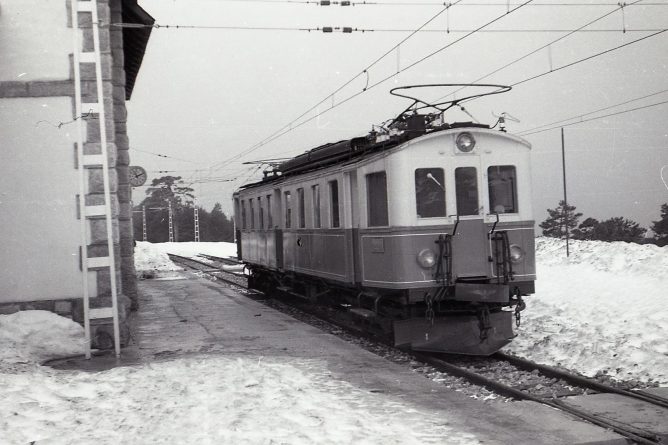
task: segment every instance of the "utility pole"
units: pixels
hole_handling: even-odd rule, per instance
[[[168,214],[169,234],[169,242],[174,242],[173,220],[173,216],[172,205],[171,200],[168,200]]]
[[[147,241],[147,232],[146,213],[146,209],[144,205],[142,205],[142,225],[143,241]]]
[[[561,131],[562,160],[563,180],[564,206],[564,219],[566,238],[566,249],[567,257],[569,257],[569,239],[568,216],[568,210],[567,191],[566,172],[565,153],[565,149],[564,130],[562,126]]]
[[[198,209],[196,205],[195,204],[194,211],[194,224],[195,238],[195,242],[200,242],[199,224]]]

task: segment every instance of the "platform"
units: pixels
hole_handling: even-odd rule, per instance
[[[96,357],[89,361],[75,360],[58,363],[56,367],[96,369],[166,360],[194,354],[271,357],[317,360],[324,363],[333,378],[346,382],[361,390],[382,394],[409,409],[418,409],[432,414],[451,429],[472,434],[483,444],[628,444],[625,439],[611,432],[579,420],[561,412],[533,402],[478,401],[451,390],[401,365],[389,361],[333,335],[326,333],[262,304],[236,288],[209,281],[189,272],[184,272],[175,280],[144,280],[139,283],[140,309],[131,318],[132,345],[124,349],[121,360],[110,357]]]

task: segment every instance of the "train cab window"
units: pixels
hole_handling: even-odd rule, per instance
[[[517,213],[517,195],[516,172],[515,166],[504,165],[500,166],[490,166],[488,169],[488,180],[490,207],[491,213]]]
[[[313,219],[313,228],[320,228],[321,226],[320,198],[320,187],[318,183],[312,186],[312,197]]]
[[[246,207],[246,203],[245,201],[241,201],[241,213],[242,225],[242,229],[246,229],[247,227],[247,220]]]
[[[420,168],[415,170],[415,186],[417,209],[418,218],[442,217],[446,216],[444,169],[438,168]]]
[[[251,199],[249,199],[249,203],[250,221],[250,229],[255,229],[255,218],[254,205],[254,201],[251,197]]]
[[[340,227],[339,204],[339,199],[338,180],[333,180],[329,181],[330,201],[330,216],[331,220],[330,223],[332,228],[336,228]]]
[[[386,171],[366,175],[367,195],[368,227],[381,226],[386,226],[389,224],[388,219],[388,209],[387,188]]]
[[[478,215],[479,211],[478,196],[478,190],[477,169],[474,167],[460,167],[455,169],[455,181],[457,205],[457,214],[461,216],[472,215]]]
[[[259,224],[259,229],[264,229],[264,215],[263,202],[261,197],[257,197],[258,205],[259,216],[258,220]]]
[[[285,228],[290,228],[291,226],[292,213],[291,202],[291,194],[288,190],[284,193],[285,201]]]
[[[304,190],[303,188],[299,188],[298,190],[297,188],[298,202],[299,224],[299,228],[305,228],[305,203]]]
[[[267,218],[267,228],[272,230],[273,226],[272,209],[271,199],[271,195],[267,195],[266,198],[266,202],[267,212],[266,210]]]

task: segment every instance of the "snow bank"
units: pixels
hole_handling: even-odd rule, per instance
[[[538,362],[575,369],[588,375],[607,374],[617,379],[650,381],[668,385],[668,248],[619,242],[574,241],[572,245],[570,258],[565,257],[565,242],[556,239],[537,238],[537,270],[536,295],[527,298],[527,308],[523,313],[522,326],[517,330],[518,336],[508,348],[512,352]]]
[[[138,278],[153,278],[163,276],[170,276],[169,272],[173,272],[183,270],[169,259],[166,252],[157,247],[161,245],[147,242],[138,242],[134,249],[135,270]]]
[[[660,247],[650,244],[642,245],[624,242],[585,241],[569,240],[569,257],[566,256],[566,248],[565,241],[554,238],[536,237],[537,260],[539,264],[547,266],[566,265],[586,265],[596,270],[617,274],[630,275],[640,275],[663,279],[668,279],[668,246]]]
[[[34,364],[50,358],[81,354],[84,350],[84,332],[82,326],[69,319],[47,311],[35,310],[28,310],[0,316],[0,373],[14,364]]]
[[[176,265],[169,259],[168,254],[173,254],[182,256],[195,258],[200,254],[204,254],[226,258],[227,257],[236,258],[236,244],[223,242],[205,242],[161,243],[137,242],[134,255],[137,277],[142,278],[159,278],[163,279],[178,278],[175,272],[183,269]]]
[[[140,443],[312,444],[371,443],[396,444],[443,443],[443,437],[452,445],[478,443],[472,435],[454,431],[447,426],[447,419],[419,410],[403,400],[387,395],[363,391],[347,383],[331,379],[326,368],[316,361],[300,360],[283,361],[254,358],[239,359],[216,356],[182,359],[137,367],[118,368],[100,373],[42,373],[26,375],[0,375],[0,384],[3,388],[3,401],[0,405],[0,428],[7,443],[97,443],[101,444]]]
[[[159,243],[153,244],[154,248],[161,252],[173,254],[190,257],[194,257],[198,254],[204,254],[221,257],[231,257],[236,259],[237,251],[236,243],[220,242],[180,242],[178,243]]]

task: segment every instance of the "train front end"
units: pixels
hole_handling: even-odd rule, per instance
[[[520,138],[475,124],[459,124],[409,141],[404,147],[361,168],[357,179],[368,210],[365,228],[360,231],[361,279],[363,286],[379,289],[379,294],[390,294],[400,289],[404,312],[393,323],[394,343],[417,350],[479,355],[490,355],[509,343],[514,336],[512,325],[520,321],[520,312],[524,307],[523,296],[533,293],[536,276],[534,249],[534,223],[531,205],[530,145]]]

